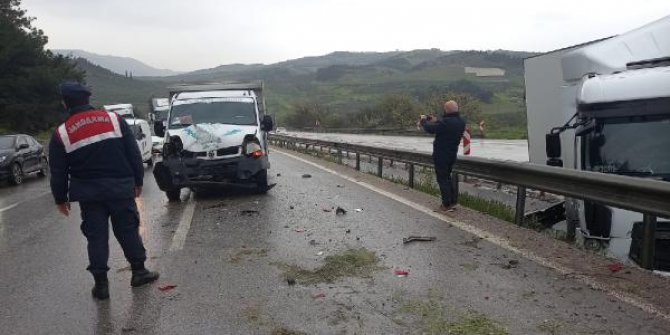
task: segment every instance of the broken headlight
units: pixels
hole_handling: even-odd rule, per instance
[[[244,153],[245,155],[256,158],[260,157],[264,155],[264,152],[263,152],[259,142],[258,143],[255,139],[245,143],[243,147]]]

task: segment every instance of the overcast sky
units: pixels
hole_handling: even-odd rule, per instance
[[[434,48],[445,50],[461,49],[547,51],[625,32],[670,14],[670,0],[535,0],[531,1],[469,0],[458,1],[436,0],[145,0],[23,0],[22,6],[37,20],[33,23],[49,36],[49,49],[80,49],[101,54],[133,57],[155,67],[183,71],[208,68],[231,63],[270,63],[307,56],[323,55],[335,51],[383,51]]]

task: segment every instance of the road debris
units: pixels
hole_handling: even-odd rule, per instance
[[[501,264],[501,267],[504,269],[510,269],[515,268],[518,266],[519,262],[518,260],[509,260],[507,263]]]
[[[281,176],[281,173],[277,173],[276,176],[279,177]]]
[[[336,215],[341,216],[341,215],[345,215],[347,212],[346,210],[338,206],[336,210]]]
[[[241,209],[240,214],[244,216],[249,216],[258,215],[259,213],[259,211],[257,210],[242,210]]]
[[[287,284],[290,286],[292,286],[296,284],[296,279],[291,277],[288,277],[287,280]]]
[[[325,298],[326,296],[326,294],[324,293],[319,293],[317,294],[312,296],[313,299]]]
[[[304,174],[303,173],[302,178],[310,178],[313,177],[309,174]]]
[[[338,184],[337,187],[340,188],[344,188],[344,185],[342,185]]]
[[[409,274],[409,270],[395,270],[394,273],[396,277],[407,277]]]
[[[219,203],[203,207],[205,208],[203,209],[211,209],[215,208],[226,207],[227,205],[227,204],[223,202],[219,202]]]
[[[306,231],[306,229],[300,228],[299,228],[295,230],[295,232],[300,233],[302,233]]]
[[[351,233],[351,229],[346,229],[345,233],[347,234]]]
[[[163,292],[169,291],[177,287],[177,285],[171,284],[164,284],[166,285],[159,286],[158,289]]]
[[[314,246],[318,245],[317,244],[316,240],[313,239],[309,241],[309,245]]]
[[[410,242],[419,241],[435,241],[436,239],[436,237],[432,236],[408,236],[407,238],[403,238],[403,244],[412,243]]]
[[[288,208],[292,209],[296,208],[292,205]]]
[[[618,262],[616,262],[607,265],[608,269],[613,273],[619,272],[619,271],[623,269],[624,265]]]
[[[322,251],[320,251],[316,253],[317,256],[321,256],[325,253]]]
[[[354,209],[354,211],[358,212],[362,212],[364,210],[361,208],[356,208],[358,209]]]
[[[322,208],[323,212],[332,212],[332,209],[328,208],[323,208],[323,210]]]

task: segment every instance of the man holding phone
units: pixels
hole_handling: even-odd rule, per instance
[[[436,177],[441,193],[441,197],[442,203],[439,210],[452,212],[455,209],[457,195],[453,192],[451,176],[452,169],[457,157],[458,149],[465,127],[465,121],[460,117],[458,104],[452,100],[445,102],[443,107],[444,113],[441,117],[435,118],[430,116],[422,115],[419,124],[424,131],[431,134],[435,134],[435,139],[433,143],[433,157]]]

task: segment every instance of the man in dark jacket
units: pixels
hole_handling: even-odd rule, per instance
[[[433,144],[433,157],[437,181],[440,187],[442,203],[440,209],[446,211],[453,211],[456,201],[457,196],[454,192],[452,186],[451,174],[453,166],[456,160],[458,149],[465,127],[465,123],[459,114],[459,109],[458,105],[455,101],[451,100],[444,103],[444,113],[441,118],[434,119],[423,115],[421,116],[420,125],[425,131],[431,134],[435,134],[435,138]]]
[[[49,162],[51,173],[51,188],[58,210],[67,217],[70,211],[70,202],[79,202],[82,219],[81,229],[88,242],[89,270],[93,275],[95,282],[92,293],[95,298],[103,300],[109,297],[107,273],[109,253],[108,239],[109,235],[109,219],[111,218],[113,231],[132,269],[131,286],[138,287],[156,280],[159,274],[145,269],[146,252],[139,231],[139,215],[134,198],[139,197],[142,191],[144,167],[139,149],[133,134],[127,123],[115,113],[98,110],[89,105],[90,90],[76,82],[65,82],[60,87],[64,105],[70,114],[66,121],[55,130],[49,145]]]

